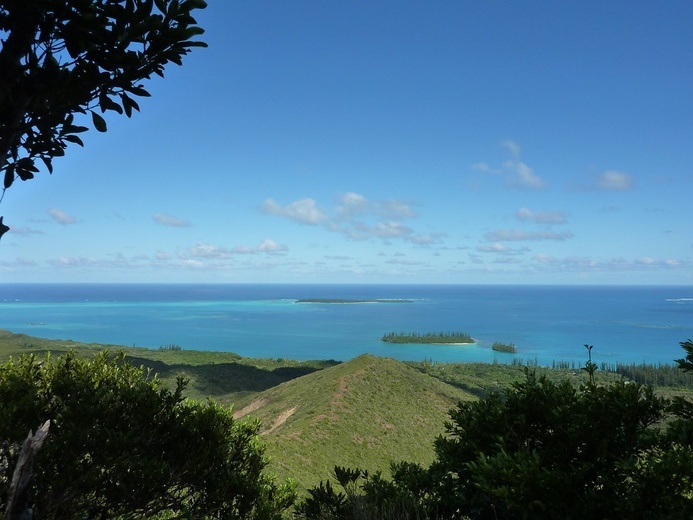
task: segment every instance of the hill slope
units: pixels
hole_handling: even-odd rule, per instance
[[[262,420],[262,435],[272,462],[271,467],[282,478],[290,477],[296,480],[300,488],[310,487],[331,476],[334,465],[387,471],[391,462],[403,460],[428,464],[433,460],[434,454],[432,445],[434,438],[443,432],[448,410],[460,400],[474,399],[473,395],[442,382],[395,360],[365,355],[344,363],[288,381],[258,394],[250,404],[236,411],[236,417],[252,417]]]

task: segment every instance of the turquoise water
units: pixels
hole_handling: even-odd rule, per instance
[[[584,343],[594,345],[593,356],[596,362],[669,363],[683,355],[678,343],[693,337],[693,287],[458,286],[388,285],[248,285],[0,284],[0,328],[41,337],[153,348],[174,343],[188,349],[229,351],[256,357],[345,360],[366,353],[406,360],[512,362],[514,357],[549,365],[554,360],[585,361]],[[392,345],[379,341],[384,332],[406,332],[468,331],[478,342],[474,345]],[[296,303],[304,298],[401,299],[407,302],[337,304],[333,303]],[[495,341],[512,342],[519,348],[516,355],[491,351],[490,345]]]

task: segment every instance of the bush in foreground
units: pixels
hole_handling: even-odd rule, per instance
[[[176,390],[169,390],[147,372],[124,362],[122,356],[110,357],[104,351],[91,359],[78,359],[72,354],[40,362],[34,354],[0,365],[0,511],[5,509],[10,482],[20,446],[27,433],[47,421],[51,422],[47,441],[38,453],[34,466],[32,507],[36,518],[251,518],[266,519],[277,518],[293,501],[293,493],[288,487],[278,486],[263,472],[266,464],[262,448],[257,440],[258,424],[235,422],[230,410],[212,402],[200,403],[182,398],[185,381],[179,378]]]
[[[504,391],[478,401],[461,403],[451,411],[445,434],[435,442],[437,459],[428,469],[404,463],[393,466],[392,480],[358,470],[336,469],[337,479],[346,492],[337,491],[327,482],[309,491],[309,497],[297,507],[297,517],[308,519],[518,519],[522,518],[545,519],[627,518],[632,519],[693,519],[693,404],[680,398],[671,400],[656,396],[651,387],[623,381],[601,386],[593,381],[577,386],[567,381],[555,383],[525,367],[525,378]],[[693,361],[692,349],[687,362]]]

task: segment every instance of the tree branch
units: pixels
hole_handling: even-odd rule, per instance
[[[46,421],[34,434],[30,431],[28,437],[24,442],[13,475],[9,491],[7,505],[4,517],[5,520],[30,520],[33,516],[29,501],[29,492],[31,485],[33,474],[33,463],[36,455],[46,439],[51,421]]]

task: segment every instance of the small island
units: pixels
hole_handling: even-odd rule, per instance
[[[416,332],[400,333],[391,332],[386,334],[380,339],[384,342],[403,344],[475,344],[474,339],[468,334],[464,332],[421,333]]]
[[[375,303],[411,303],[413,300],[399,299],[354,299],[332,298],[308,298],[306,299],[300,299],[296,300],[296,303],[308,303],[331,304],[352,304]]]
[[[495,351],[511,353],[516,353],[518,348],[512,343],[508,343],[494,342],[491,348]]]

